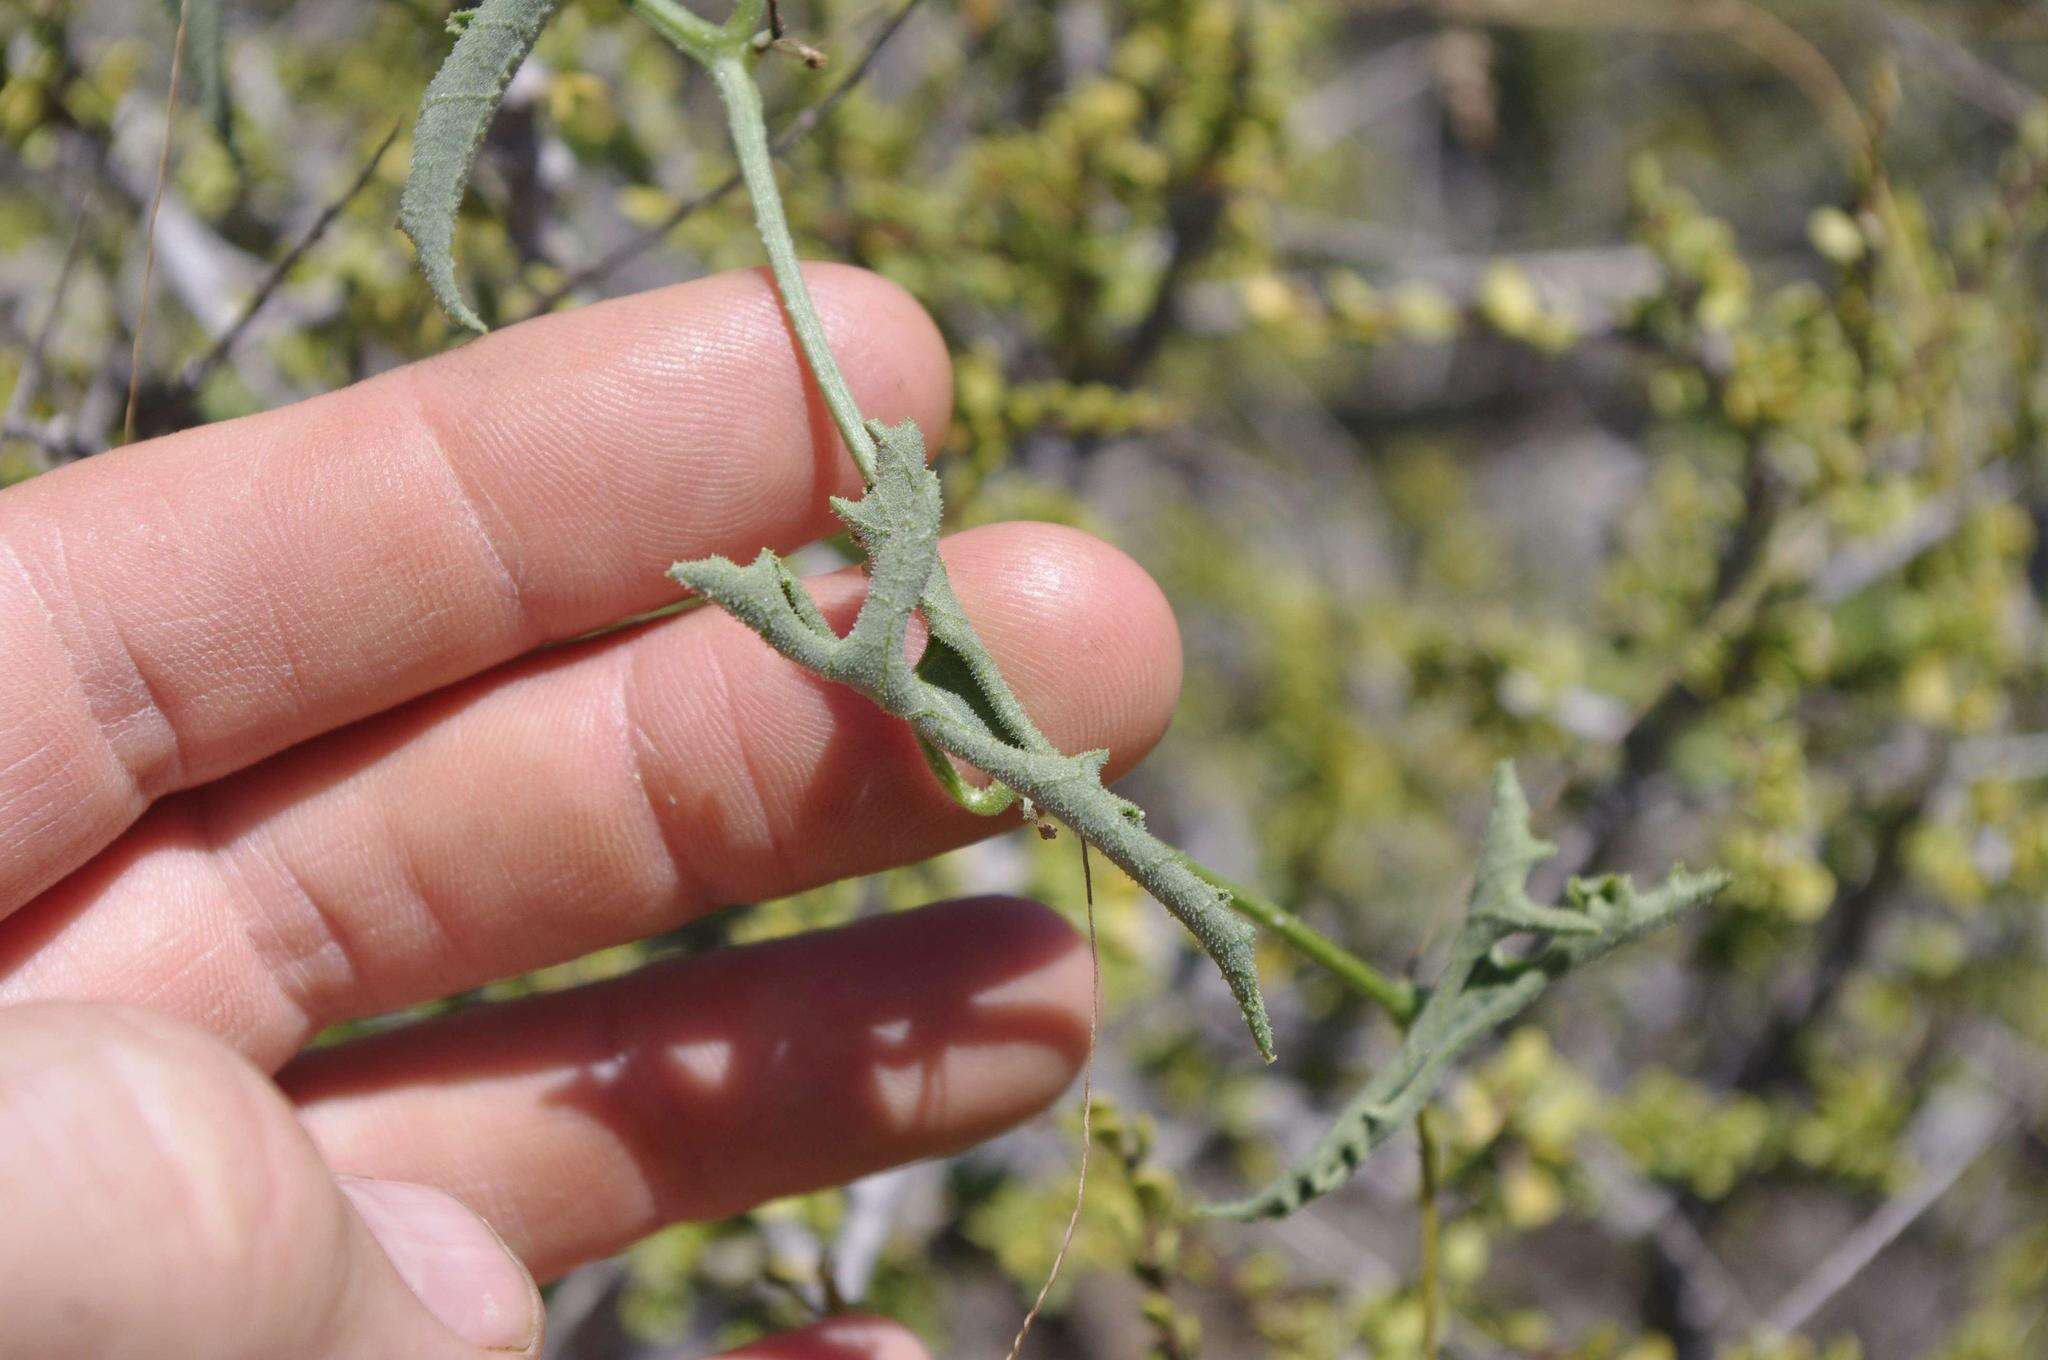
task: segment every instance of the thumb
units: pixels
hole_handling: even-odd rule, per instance
[[[268,1079],[213,1037],[147,1012],[99,1006],[35,1005],[0,1010],[0,1237],[0,1360],[67,1355],[132,1360],[465,1360],[535,1354],[542,1312],[533,1282],[481,1218],[440,1190],[391,1182],[335,1178],[315,1152],[287,1102]]]

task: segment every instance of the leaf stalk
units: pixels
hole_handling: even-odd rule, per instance
[[[1229,908],[1280,940],[1301,957],[1318,965],[1350,991],[1384,1009],[1394,1021],[1405,1027],[1421,1009],[1421,990],[1410,980],[1391,977],[1311,927],[1297,915],[1265,899],[1249,889],[1187,858],[1189,870],[1225,894]]]

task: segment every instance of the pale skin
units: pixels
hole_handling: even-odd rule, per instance
[[[0,1021],[0,1357],[464,1357],[537,1353],[541,1283],[678,1219],[706,1218],[973,1144],[1039,1112],[1066,1088],[1087,1050],[1089,965],[1077,935],[1045,906],[1009,899],[943,904],[833,932],[663,964],[623,980],[459,1015],[305,1055],[318,1031],[670,928],[712,911],[923,858],[1000,828],[947,798],[901,725],[783,660],[723,613],[706,609],[574,646],[547,647],[672,600],[671,560],[796,547],[835,528],[825,500],[861,485],[800,365],[768,281],[744,272],[547,318],[300,406],[101,455],[0,494]],[[957,535],[945,555],[960,598],[1033,716],[1064,751],[1109,747],[1114,774],[1157,741],[1178,693],[1180,652],[1171,613],[1148,576],[1109,546],[1069,530],[1013,523]],[[861,410],[942,440],[951,389],[945,350],[931,322],[895,287],[849,268],[806,271]],[[850,1317],[749,1348],[750,1360],[913,1360],[921,1345],[891,1323]],[[845,572],[810,583],[827,614],[849,621],[862,582]]]

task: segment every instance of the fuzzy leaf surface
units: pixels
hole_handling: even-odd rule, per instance
[[[1531,832],[1527,802],[1509,764],[1497,769],[1478,869],[1466,916],[1448,960],[1407,1033],[1397,1058],[1375,1075],[1308,1154],[1250,1198],[1204,1208],[1208,1216],[1243,1220],[1284,1216],[1346,1182],[1371,1153],[1413,1122],[1459,1057],[1533,1002],[1556,979],[1662,927],[1709,899],[1725,885],[1725,876],[1676,870],[1652,892],[1640,893],[1625,876],[1573,880],[1566,888],[1567,906],[1545,906],[1530,900],[1525,887],[1530,870],[1557,852]],[[1508,958],[1500,948],[1510,936],[1533,932],[1542,942],[1526,957]]]
[[[412,166],[401,196],[399,225],[413,243],[420,269],[443,309],[460,324],[479,333],[488,328],[463,296],[455,274],[454,233],[458,211],[470,180],[475,158],[514,74],[528,56],[561,0],[485,0],[460,23],[457,41],[423,97],[415,129]]]

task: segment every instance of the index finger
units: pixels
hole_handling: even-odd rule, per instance
[[[90,459],[0,494],[0,689],[23,720],[0,727],[0,916],[54,882],[111,840],[152,801],[530,650],[675,598],[662,570],[678,558],[798,545],[829,527],[828,497],[860,485],[799,359],[768,280],[747,271],[532,321],[324,398]],[[915,418],[935,442],[949,417],[950,373],[942,340],[922,309],[896,286],[858,270],[823,265],[808,272],[832,343],[864,412],[887,421]]]

